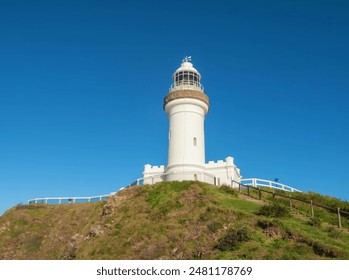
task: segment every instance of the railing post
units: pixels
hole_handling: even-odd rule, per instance
[[[250,196],[250,187],[251,186],[247,185],[247,195]]]
[[[255,188],[257,186],[255,177],[253,180],[252,178],[252,184]]]
[[[135,184],[139,185],[139,179],[137,179],[137,183]]]
[[[238,192],[241,193],[241,183],[239,183],[238,186]]]
[[[311,217],[314,218],[314,209],[312,200],[310,200],[311,212]]]
[[[292,210],[292,202],[291,195],[289,195],[289,200],[290,210]]]
[[[102,196],[100,196],[99,198],[100,202],[102,200]]]
[[[275,201],[275,193],[273,188],[272,195],[272,199],[274,203]]]
[[[259,189],[259,200],[262,200],[262,194],[260,186]]]
[[[338,221],[338,227],[341,228],[342,228],[341,217],[340,210],[339,206],[337,209]]]
[[[61,204],[61,197],[59,200],[59,204]]]

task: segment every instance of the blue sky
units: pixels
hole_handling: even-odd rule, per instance
[[[306,191],[313,191],[349,200],[348,176],[349,172],[349,123],[349,5],[347,1],[158,1],[33,1],[1,0],[0,5],[0,214],[7,209],[30,198],[52,196],[80,196],[110,193],[140,177],[145,163],[156,165],[167,164],[167,118],[162,108],[163,100],[172,81],[171,77],[185,55],[192,55],[194,66],[202,73],[202,82],[212,104],[205,123],[206,143],[206,160],[218,160],[233,155],[243,177],[278,178],[281,182]]]

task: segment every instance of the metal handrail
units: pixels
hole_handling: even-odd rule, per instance
[[[113,192],[109,194],[99,195],[95,196],[73,197],[56,197],[36,198],[28,200],[28,204],[33,204],[42,203],[47,204],[50,202],[57,202],[54,204],[71,203],[76,203],[77,201],[82,202],[90,202],[96,199],[100,201],[107,198],[112,195],[116,194],[119,191],[132,186],[140,185],[144,185],[144,179],[156,178],[172,174],[173,173],[167,172],[169,173],[165,173],[148,176],[143,178],[139,178],[133,182],[121,188],[117,192]],[[277,182],[256,178],[247,178],[241,180],[240,184],[248,185],[256,187],[267,187],[293,192],[303,192],[295,188]],[[202,172],[207,176],[211,176],[213,179],[216,176],[206,172]],[[183,171],[185,173],[189,173],[193,171]]]
[[[266,187],[292,192],[302,192],[301,190],[294,188],[284,184],[273,181],[261,179],[259,178],[247,178],[241,180],[241,184],[250,185],[256,187]],[[249,180],[250,182],[250,183],[248,182]]]
[[[82,200],[86,202],[90,202],[94,199],[98,199],[100,201],[116,193],[112,193],[108,194],[94,196],[76,197],[54,197],[36,198],[28,200],[28,204],[32,204],[43,203],[47,204],[50,202],[54,201],[58,201],[58,204],[61,204],[65,202],[66,201],[69,203],[74,203],[77,201],[78,201]]]
[[[204,92],[204,88],[202,84],[199,82],[185,82],[181,81],[183,82],[176,82],[172,84],[171,85],[169,91],[172,91],[174,88],[179,89],[198,89]]]

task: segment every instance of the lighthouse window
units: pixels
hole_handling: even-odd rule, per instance
[[[197,146],[197,138],[195,136],[193,139],[193,146]]]
[[[178,81],[182,81],[183,79],[183,73],[182,72],[178,74]]]
[[[190,82],[188,83],[193,84],[199,82],[199,77],[197,73],[194,73],[189,71],[185,71],[183,72],[179,72],[175,74],[175,82],[177,83],[185,81],[186,82]]]

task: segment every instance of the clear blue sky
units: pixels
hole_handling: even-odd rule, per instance
[[[231,154],[244,177],[277,178],[281,182],[306,191],[313,191],[349,200],[348,174],[349,142],[349,2],[332,0],[324,1],[189,1],[64,1],[33,1],[0,0],[0,213],[16,204],[36,197],[94,195],[112,192],[140,177],[145,163],[156,165],[167,164],[167,118],[162,108],[163,100],[172,81],[171,76],[185,55],[192,55],[194,66],[202,73],[202,82],[211,101],[211,108],[206,118],[206,160],[220,160]]]

